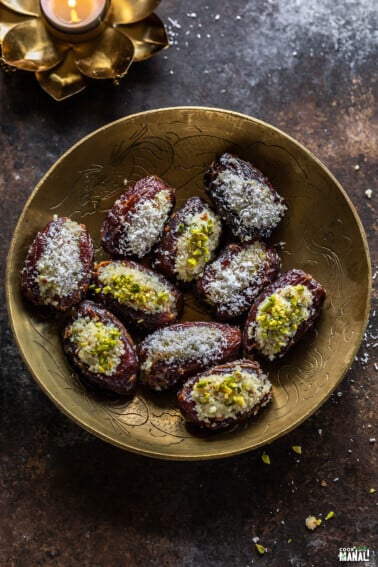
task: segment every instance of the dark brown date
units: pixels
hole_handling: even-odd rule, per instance
[[[274,228],[278,225],[286,210],[284,201],[261,171],[248,162],[226,152],[212,163],[209,169],[205,174],[204,181],[205,190],[213,202],[217,211],[236,237],[243,242],[249,241],[255,238],[265,238],[269,236]]]
[[[21,278],[21,286],[24,296],[37,306],[48,306],[60,311],[65,311],[81,301],[87,292],[90,279],[94,252],[92,240],[85,226],[72,221],[66,217],[59,217],[49,222],[44,229],[38,232],[27,253]]]
[[[90,301],[86,300],[78,306],[76,313],[68,325],[64,328],[63,339],[64,351],[72,364],[84,378],[97,387],[120,395],[131,396],[135,391],[137,383],[137,358],[133,341],[123,324],[110,312]]]
[[[167,327],[156,331],[139,344],[138,349],[140,364],[140,374],[141,382],[154,390],[166,390],[174,387],[188,377],[216,363],[224,362],[238,356],[241,344],[241,334],[239,328],[225,324],[210,322],[186,322]]]
[[[243,346],[248,353],[254,352],[262,355],[270,360],[280,358],[285,355],[313,325],[315,320],[319,316],[326,294],[324,287],[310,275],[300,270],[294,269],[283,274],[262,292],[254,302],[248,315],[243,332]]]
[[[211,261],[218,246],[222,228],[220,220],[214,212],[205,201],[198,197],[193,197],[186,202],[184,206],[175,213],[165,228],[163,236],[154,254],[154,267],[171,280],[188,283],[198,278],[207,262]]]
[[[205,267],[203,274],[196,282],[196,293],[211,309],[218,320],[229,320],[240,316],[250,308],[254,300],[264,287],[271,283],[278,274],[281,264],[280,258],[276,250],[257,240],[247,245],[230,244],[223,249],[217,259]]]
[[[103,247],[110,255],[122,257],[132,256],[141,258],[148,254],[162,235],[163,229],[175,204],[175,190],[164,181],[156,176],[150,176],[140,180],[116,201],[106,217],[101,230],[101,239]]]
[[[178,318],[183,308],[183,295],[177,288],[160,274],[136,262],[129,260],[114,260],[100,262],[94,266],[91,290],[93,298],[118,316],[126,325],[136,329],[153,329],[171,324]]]
[[[226,364],[212,367],[203,372],[192,377],[187,380],[178,394],[178,402],[179,408],[187,422],[201,428],[215,430],[228,428],[232,426],[244,424],[247,420],[258,413],[260,409],[268,404],[272,397],[272,386],[266,375],[262,371],[258,362],[245,359],[230,362]]]

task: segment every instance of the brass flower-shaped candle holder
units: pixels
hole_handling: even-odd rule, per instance
[[[169,44],[165,28],[158,16],[153,12],[161,0],[0,0],[0,43],[2,50],[2,62],[12,68],[34,72],[40,86],[56,100],[63,100],[83,90],[87,85],[88,79],[112,79],[116,84],[125,75],[132,63],[150,58]]]

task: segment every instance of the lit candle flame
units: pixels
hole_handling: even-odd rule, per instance
[[[81,19],[78,15],[76,9],[76,0],[68,0],[68,5],[70,9],[70,23],[78,23],[82,20]]]
[[[60,30],[69,32],[72,28],[77,32],[85,31],[96,27],[103,18],[107,8],[107,4],[106,0],[40,0],[42,11],[51,25]]]

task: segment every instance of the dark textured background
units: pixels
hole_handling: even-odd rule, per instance
[[[179,463],[154,460],[124,452],[89,435],[63,416],[39,389],[23,365],[11,334],[3,301],[1,315],[1,460],[0,565],[14,567],[181,566],[185,567],[316,566],[338,565],[338,548],[364,545],[370,548],[370,566],[378,565],[377,526],[376,406],[378,365],[377,358],[376,291],[369,325],[356,360],[340,387],[316,414],[297,429],[265,449],[271,457],[271,466],[261,462],[262,450],[220,461]],[[0,182],[2,283],[6,254],[16,221],[30,192],[54,161],[80,138],[103,125],[128,114],[162,106],[197,105],[221,107],[249,114],[275,125],[303,143],[336,175],[359,213],[370,243],[374,280],[378,272],[376,199],[377,147],[377,9],[376,0],[318,0],[254,0],[225,3],[163,0],[157,12],[167,25],[172,47],[153,59],[133,66],[118,88],[107,82],[92,82],[90,88],[67,101],[56,103],[41,90],[31,73],[0,74],[1,150]],[[304,520],[310,513],[324,519],[322,525],[313,532],[306,530]],[[260,557],[255,547],[256,537],[269,550]],[[301,444],[303,453],[297,456],[290,447]],[[335,517],[327,522],[324,518],[333,509]]]

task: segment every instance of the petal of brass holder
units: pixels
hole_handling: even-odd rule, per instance
[[[91,28],[82,32],[61,30],[50,22],[41,8],[40,0],[0,0],[0,45],[1,49],[0,66],[1,70],[25,70],[34,72],[37,80],[42,88],[57,101],[63,100],[85,89],[89,79],[112,79],[115,84],[119,84],[120,79],[125,76],[132,63],[148,59],[169,45],[167,34],[164,25],[158,16],[153,12],[161,0],[107,0],[103,17],[99,18]]]

